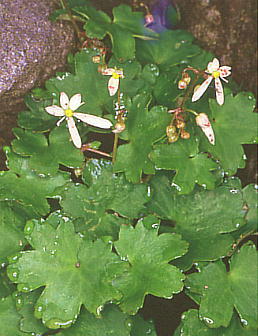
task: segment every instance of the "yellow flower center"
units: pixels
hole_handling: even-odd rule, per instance
[[[114,79],[118,79],[122,76],[117,73],[117,72],[113,72],[112,75],[112,76]]]
[[[214,78],[219,78],[220,76],[220,72],[218,71],[214,71],[213,70],[212,75]]]
[[[67,109],[64,111],[66,116],[68,117],[72,117],[73,115],[73,111],[71,109]]]

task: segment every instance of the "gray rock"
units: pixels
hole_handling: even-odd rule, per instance
[[[55,7],[55,0],[0,0],[0,102],[1,106],[0,113],[1,115],[9,110],[15,110],[15,106],[21,102],[25,94],[31,89],[36,86],[42,85],[44,81],[65,65],[66,61],[66,57],[73,45],[74,33],[70,23],[54,22],[49,21],[48,17]]]

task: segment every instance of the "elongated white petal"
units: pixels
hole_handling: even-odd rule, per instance
[[[221,76],[220,77],[224,82],[228,83],[228,80]]]
[[[69,103],[69,106],[72,111],[74,111],[80,107],[83,103],[81,103],[81,94],[76,94],[72,96]]]
[[[61,107],[65,110],[69,108],[69,99],[65,92],[61,92],[60,95],[60,103]]]
[[[204,93],[207,89],[211,82],[213,78],[212,76],[209,76],[201,85],[194,93],[192,97],[192,102],[197,101]]]
[[[201,127],[202,130],[208,139],[211,144],[214,145],[215,145],[215,139],[214,132],[207,115],[204,113],[199,113],[201,114],[197,115],[196,120],[197,125]]]
[[[221,82],[219,78],[216,78],[215,81],[215,87],[216,95],[216,99],[219,105],[223,105],[224,101],[224,96],[223,87]]]
[[[46,112],[54,116],[64,116],[64,112],[62,108],[56,105],[52,105],[52,106],[45,107]]]
[[[82,142],[81,144],[81,139],[73,118],[72,117],[68,117],[67,120],[68,127],[72,140],[74,144],[77,148],[81,148]]]
[[[63,120],[65,120],[66,117],[64,116],[59,120],[57,120],[59,121],[55,124],[59,127]]]
[[[111,127],[112,125],[112,124],[109,120],[96,116],[88,114],[80,113],[75,113],[72,115],[84,122],[90,125],[95,126],[100,128],[104,128],[107,129]]]
[[[219,60],[216,58],[214,58],[213,61],[208,63],[207,69],[209,73],[211,73],[218,70],[219,68]]]
[[[119,78],[114,78],[112,76],[109,80],[108,84],[108,88],[110,96],[114,96],[116,93],[118,89],[119,85]]]
[[[102,72],[103,75],[112,75],[113,73],[113,72],[117,71],[113,68],[106,68],[108,69],[104,69]]]

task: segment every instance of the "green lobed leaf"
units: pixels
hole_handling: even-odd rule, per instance
[[[247,328],[242,326],[236,314],[234,314],[229,326],[227,328],[221,327],[216,329],[210,328],[204,323],[199,319],[197,310],[191,309],[183,314],[182,321],[180,325],[177,329],[175,335],[176,336],[182,335],[187,336],[192,336],[195,334],[201,336],[256,336],[256,332]]]
[[[0,269],[0,299],[1,299],[10,295],[14,292],[15,288],[14,284],[13,284],[7,276],[6,271],[5,269]],[[3,262],[1,265],[2,268],[6,266],[5,262],[4,264]]]
[[[14,301],[11,295],[7,297],[0,300],[0,335],[5,336],[28,336],[28,334],[23,332],[19,330],[19,324],[20,316],[16,310],[15,302]]]
[[[119,239],[115,244],[116,250],[120,257],[128,261],[130,266],[125,274],[115,280],[114,284],[123,294],[120,305],[122,310],[130,314],[135,314],[139,308],[143,306],[145,295],[150,294],[161,297],[167,298],[171,298],[173,294],[182,291],[184,276],[180,270],[173,266],[168,264],[168,262],[184,254],[187,249],[187,243],[181,239],[181,236],[173,234],[162,234],[157,237],[157,229],[149,230],[144,227],[143,223],[139,222],[135,228],[128,226],[122,226],[120,232]]]
[[[13,130],[14,133],[18,139],[12,141],[12,148],[14,152],[20,155],[27,156],[29,157],[28,165],[30,169],[34,170],[38,173],[43,174],[47,174],[54,175],[59,169],[59,164],[69,167],[81,167],[83,163],[84,159],[83,153],[74,146],[70,140],[69,132],[67,131],[65,124],[55,128],[49,135],[48,140],[43,134],[37,133],[33,133],[17,128]]]
[[[178,95],[182,93],[178,88],[179,74],[179,70],[176,66],[169,70],[171,71],[161,72],[159,77],[158,77],[155,85],[153,90],[153,94],[155,98],[157,104],[161,104],[166,106],[170,109],[174,107],[175,105],[175,101],[178,96]]]
[[[136,183],[140,181],[142,173],[151,174],[155,172],[153,163],[149,160],[148,156],[152,148],[152,144],[166,134],[166,127],[168,124],[170,118],[165,107],[159,106],[154,106],[149,112],[148,107],[150,100],[150,96],[141,94],[134,97],[132,104],[128,109],[128,117],[126,123],[127,132],[130,143],[119,146],[118,148],[116,161],[114,167],[114,172],[125,172],[126,178],[130,181]]]
[[[0,201],[0,235],[1,239],[0,250],[0,263],[5,262],[7,257],[16,253],[24,247],[25,243],[25,239],[23,229],[28,218],[26,212],[17,212],[15,208],[15,202]]]
[[[27,238],[34,250],[25,251],[20,257],[17,262],[8,266],[8,274],[12,281],[18,284],[18,290],[24,292],[28,292],[43,286],[45,287],[35,306],[35,316],[42,319],[42,322],[48,327],[53,329],[69,327],[76,319],[79,313],[81,305],[84,305],[88,311],[97,315],[100,313],[101,308],[107,301],[119,299],[121,295],[112,285],[112,281],[117,275],[123,271],[125,263],[121,261],[115,254],[111,252],[111,247],[99,240],[94,242],[84,240],[74,232],[73,224],[69,220],[62,223],[55,229],[47,223],[43,225],[36,222],[28,222],[24,230],[28,234]]]
[[[68,179],[68,174],[64,173],[59,173],[51,177],[47,176],[40,176],[33,172],[28,170],[27,171],[23,170],[23,176],[18,176],[11,171],[5,171],[0,173],[0,201],[3,200],[18,201],[27,206],[32,206],[34,211],[39,215],[43,215],[49,213],[50,207],[47,201],[47,198],[56,197],[59,195],[57,188],[64,185]]]
[[[212,113],[213,125],[215,136],[215,145],[210,145],[203,134],[203,151],[207,151],[211,153],[215,159],[219,160],[224,170],[231,175],[235,174],[237,169],[242,166],[242,162],[244,153],[243,148],[241,144],[251,143],[255,141],[257,131],[256,127],[257,123],[257,114],[253,112],[255,105],[255,101],[251,94],[242,92],[233,97],[233,94],[226,95],[224,105],[220,106],[214,99],[210,99],[210,109]]]
[[[181,139],[174,143],[158,145],[154,147],[154,151],[150,153],[150,159],[155,163],[155,167],[159,169],[175,170],[176,174],[172,181],[174,186],[175,186],[180,194],[186,194],[191,192],[194,188],[196,183],[208,189],[214,189],[216,181],[216,176],[212,172],[217,168],[217,164],[213,161],[204,153],[199,153],[198,142],[192,136],[189,140]]]
[[[49,91],[52,92],[54,97],[55,97],[54,104],[59,105],[59,94],[63,91],[71,98],[72,95],[79,93],[82,95],[82,101],[85,103],[75,111],[90,114],[101,116],[106,105],[112,104],[112,97],[109,96],[106,81],[107,83],[107,76],[103,76],[98,70],[99,64],[93,62],[92,58],[97,55],[99,55],[99,50],[95,49],[85,49],[76,54],[74,59],[75,67],[75,74],[67,73],[61,76],[57,76],[56,78],[52,78],[46,82],[46,86]],[[52,117],[57,121],[57,117]]]
[[[56,124],[56,119],[49,114],[45,112],[45,107],[51,105],[50,97],[45,98],[37,100],[37,98],[32,94],[25,97],[25,102],[29,110],[20,112],[18,115],[18,125],[23,128],[36,131],[45,132],[52,128]]]
[[[34,306],[42,291],[42,289],[38,289],[34,291],[29,293],[16,293],[15,296],[16,303],[16,307],[18,311],[21,316],[20,323],[20,330],[31,335],[43,336],[43,334],[50,330],[46,328],[41,322],[41,321],[34,316]]]
[[[155,328],[152,321],[146,321],[138,314],[136,315],[131,317],[132,321],[133,321],[132,326],[131,335],[129,336],[157,336],[157,334],[155,330]]]
[[[258,206],[257,199],[257,185],[253,184],[248,184],[243,190],[244,203],[245,202],[244,208],[246,211],[245,220],[246,218],[247,224],[239,229],[236,233],[237,237],[239,237],[241,233],[242,234],[246,235],[247,234],[257,232],[257,210]]]
[[[257,300],[256,296],[257,282],[257,253],[254,245],[245,244],[237,253],[233,255],[230,261],[230,270],[228,273],[225,266],[222,261],[211,263],[201,268],[199,273],[194,273],[189,275],[186,281],[186,286],[190,292],[196,293],[201,295],[200,308],[199,316],[210,328],[217,328],[221,326],[227,327],[229,325],[233,312],[234,307],[239,314],[242,323],[252,329],[257,329]]]
[[[113,175],[111,163],[103,160],[91,160],[87,164],[84,172],[90,184],[89,188],[82,184],[78,185],[71,185],[68,189],[63,192],[61,203],[64,212],[75,219],[80,218],[84,218],[84,230],[88,230],[93,233],[98,237],[105,235],[110,235],[116,238],[121,224],[127,223],[127,218],[132,219],[138,217],[145,209],[144,205],[149,199],[146,184],[134,185],[126,181],[124,175]]]
[[[159,39],[154,41],[136,40],[136,55],[137,59],[144,63],[152,63],[156,64],[163,70],[169,70],[169,68],[173,66],[187,61],[188,58],[191,57],[200,52],[200,48],[197,46],[192,44],[194,37],[189,33],[185,31],[181,30],[167,30],[159,35]]]
[[[103,39],[107,33],[110,37],[112,44],[112,52],[118,59],[125,60],[134,58],[135,54],[135,37],[145,38],[146,36],[150,38],[155,37],[157,34],[150,30],[144,27],[144,20],[142,12],[133,12],[130,6],[122,4],[113,8],[113,23],[108,15],[101,11],[98,11],[91,7],[86,7],[75,10],[78,13],[87,18],[87,22],[84,27],[88,37],[102,39]]]
[[[227,254],[234,240],[230,233],[241,227],[245,223],[244,219],[245,213],[243,210],[243,196],[241,190],[228,186],[221,186],[211,191],[203,190],[198,190],[188,195],[180,195],[170,183],[168,178],[163,174],[159,174],[152,179],[151,183],[151,187],[153,195],[151,200],[147,205],[150,212],[156,214],[159,218],[171,221],[171,224],[175,225],[174,231],[182,235],[183,238],[190,243],[189,250],[187,254],[175,262],[184,268],[190,268],[193,262],[215,260]]]
[[[57,334],[59,336],[80,336],[84,335],[91,336],[110,336],[117,335],[126,336],[130,336],[131,324],[131,320],[128,315],[120,311],[118,307],[110,304],[105,306],[102,312],[100,318],[95,316],[84,309],[81,313],[77,321],[74,326]]]

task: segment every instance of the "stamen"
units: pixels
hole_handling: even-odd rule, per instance
[[[218,71],[214,71],[213,70],[212,75],[214,78],[219,78],[220,76],[220,72]]]
[[[73,111],[71,109],[67,109],[64,111],[66,116],[68,117],[72,117],[73,115]]]
[[[112,75],[113,78],[115,79],[119,79],[120,77],[120,76],[117,72],[113,72]]]

